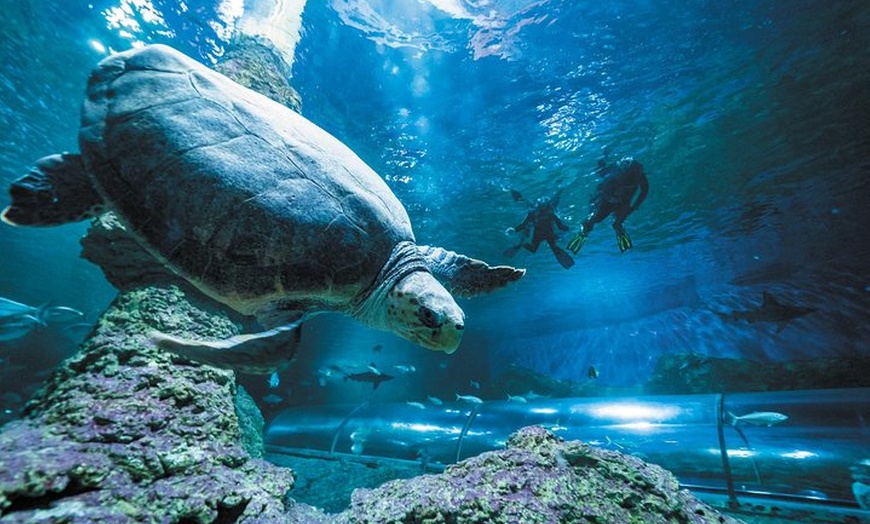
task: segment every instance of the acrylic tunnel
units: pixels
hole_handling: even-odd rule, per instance
[[[567,440],[579,439],[591,444],[631,454],[672,471],[687,489],[726,495],[733,501],[740,497],[758,497],[866,510],[870,485],[870,388],[781,392],[608,398],[578,398],[538,399],[525,403],[490,401],[482,404],[446,403],[442,405],[409,403],[338,405],[286,409],[268,427],[264,439],[269,453],[325,458],[330,456],[367,460],[418,462],[423,469],[438,469],[462,459],[503,447],[510,433],[523,426],[542,425]]]

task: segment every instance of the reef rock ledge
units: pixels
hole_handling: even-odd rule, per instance
[[[234,404],[237,388],[232,372],[192,364],[161,352],[147,342],[147,334],[153,329],[184,336],[224,338],[237,333],[237,326],[224,316],[193,305],[178,287],[146,287],[122,293],[100,320],[77,354],[66,361],[25,409],[24,419],[7,424],[0,433],[0,523],[62,522],[67,523],[177,522],[198,523],[227,522],[281,522],[286,518],[285,495],[294,483],[291,471],[254,458],[243,445],[242,427]]]
[[[353,495],[352,505],[340,522],[363,523],[546,523],[647,524],[704,523],[731,524],[741,522],[721,514],[699,501],[686,490],[681,490],[675,477],[663,469],[622,453],[591,447],[578,441],[565,442],[544,428],[532,426],[520,430],[511,436],[505,450],[488,452],[448,467],[445,473],[389,482],[374,490],[357,490]]]

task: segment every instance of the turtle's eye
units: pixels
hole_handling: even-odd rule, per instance
[[[417,316],[421,323],[426,327],[433,328],[440,327],[440,323],[437,315],[430,309],[426,307],[419,307],[417,310]]]

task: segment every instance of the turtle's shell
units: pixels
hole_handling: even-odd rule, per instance
[[[154,45],[108,57],[97,66],[89,81],[79,139],[85,165],[99,193],[150,251],[207,293],[242,312],[251,314],[277,297],[338,311],[371,284],[396,244],[414,238],[406,210],[378,175],[340,141],[293,111],[235,83],[167,46]]]

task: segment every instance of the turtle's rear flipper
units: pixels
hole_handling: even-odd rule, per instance
[[[82,220],[98,214],[102,201],[93,186],[84,166],[80,155],[68,154],[58,154],[42,158],[32,167],[29,173],[14,181],[10,187],[11,204],[0,215],[3,221],[12,225],[49,226]]]
[[[439,247],[425,246],[418,246],[420,253],[423,257],[430,272],[454,295],[460,297],[470,297],[493,291],[519,279],[525,274],[525,270],[507,266],[491,266],[481,260],[473,259]]]
[[[299,322],[260,333],[241,335],[218,341],[205,341],[186,339],[155,332],[150,335],[150,339],[157,347],[190,360],[243,373],[258,374],[270,374],[287,366],[295,355],[301,335],[301,320]]]

